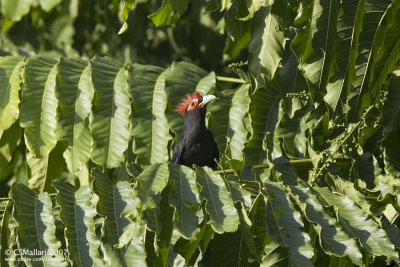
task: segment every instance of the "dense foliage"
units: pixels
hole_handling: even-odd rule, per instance
[[[400,0],[289,0],[285,1],[215,0],[210,2],[182,0],[145,1],[85,1],[29,0],[19,1],[1,0],[0,113],[0,186],[1,200],[0,265],[29,266],[261,266],[380,266],[400,263],[400,80]],[[222,157],[218,170],[198,167],[193,169],[168,162],[173,148],[183,129],[183,120],[172,110],[182,97],[194,91],[219,97],[208,108],[207,124],[214,134]],[[40,255],[31,251],[48,251]]]

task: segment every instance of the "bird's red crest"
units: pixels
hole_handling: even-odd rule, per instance
[[[177,105],[174,111],[178,113],[181,116],[185,116],[185,114],[188,104],[194,99],[198,99],[199,101],[202,97],[203,96],[199,93],[193,93],[191,94],[187,94],[186,97],[181,100]]]

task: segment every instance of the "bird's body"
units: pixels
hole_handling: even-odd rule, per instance
[[[199,94],[194,94],[192,95],[188,95],[178,106],[176,110],[180,115],[184,116],[184,132],[180,137],[173,153],[172,162],[190,167],[194,164],[198,166],[208,166],[213,168],[216,167],[216,160],[219,161],[219,155],[218,148],[211,131],[207,129],[205,124],[206,104],[216,97],[212,96],[207,96],[203,97]]]

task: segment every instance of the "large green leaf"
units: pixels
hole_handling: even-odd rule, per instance
[[[368,252],[377,255],[382,255],[386,257],[389,263],[392,260],[398,263],[399,261],[399,256],[385,231],[353,201],[346,195],[333,194],[328,188],[314,187],[315,190],[318,197],[322,197],[328,204],[334,208],[339,222],[343,228],[351,237],[359,239],[363,248]]]
[[[98,251],[101,243],[96,235],[95,230],[94,218],[97,214],[92,202],[92,194],[88,186],[82,186],[77,189],[69,183],[59,180],[54,180],[53,185],[58,192],[57,197],[57,202],[61,207],[60,217],[65,227],[65,236],[70,260],[77,266],[103,266],[104,264],[103,260],[100,256]]]
[[[201,168],[196,166],[196,179],[201,187],[200,196],[201,200],[206,202],[205,207],[211,218],[210,223],[216,233],[234,232],[238,229],[239,217],[236,209],[235,209],[232,197],[221,176],[217,174],[207,167]]]
[[[362,101],[363,99],[363,95],[367,95],[370,93],[368,88],[371,72],[371,67],[373,63],[373,59],[374,45],[378,42],[377,39],[382,38],[378,33],[381,22],[390,3],[389,1],[367,0],[365,5],[362,29],[363,29],[360,34],[356,48],[360,53],[357,58],[355,64],[355,77],[352,83],[348,97],[348,105],[352,108],[348,114],[348,118],[351,120],[355,120],[360,117],[365,107],[369,106],[369,100]]]
[[[55,220],[52,208],[52,202],[49,195],[45,192],[38,195],[24,185],[19,183],[13,186],[10,195],[14,202],[15,209],[14,216],[18,223],[17,233],[18,235],[18,245],[20,249],[24,249],[29,252],[22,256],[26,260],[25,263],[29,266],[68,266],[64,258],[67,254],[56,253],[59,251],[67,252],[61,248],[61,242],[56,237],[56,231]]]
[[[21,81],[20,74],[21,69],[24,64],[24,60],[19,57],[2,57],[0,60],[0,132],[5,130],[9,128],[17,119],[19,115],[19,95],[20,85]]]
[[[245,153],[246,161],[252,164],[265,163],[267,158],[267,154],[263,146],[264,146],[268,135],[270,135],[268,139],[272,139],[275,128],[278,118],[280,94],[279,92],[279,88],[275,87],[264,87],[257,90],[254,94],[250,96],[250,101],[251,101],[249,110],[251,119],[251,136],[245,147]],[[272,149],[272,146],[269,142],[269,149]]]
[[[315,231],[319,234],[319,241],[321,246],[327,254],[332,254],[339,257],[348,256],[355,265],[362,265],[362,255],[358,247],[355,239],[350,238],[346,232],[342,230],[340,226],[336,220],[328,215],[324,210],[323,206],[319,202],[317,198],[308,187],[299,184],[298,186],[290,186],[291,193],[294,194],[297,203],[309,222],[313,223]]]
[[[301,219],[300,213],[295,209],[293,204],[289,199],[281,183],[268,181],[266,183],[266,191],[265,193],[268,199],[266,212],[268,233],[274,242],[289,249],[289,256],[291,264],[295,266],[312,266],[311,259],[314,255],[314,251],[311,245],[310,237],[307,233],[303,232],[304,225]]]
[[[58,124],[57,133],[59,139],[67,141],[68,147],[64,155],[70,172],[77,175],[85,163],[90,159],[91,151],[91,144],[92,140],[88,125],[88,119],[90,112],[93,95],[93,85],[92,87],[90,68],[87,62],[81,59],[69,58],[61,58],[58,66],[58,70],[56,92],[56,96],[59,102],[58,115]]]
[[[229,155],[231,159],[235,159],[240,161],[244,159],[243,152],[245,144],[248,138],[248,129],[247,129],[249,118],[248,114],[250,102],[249,91],[249,87],[250,86],[246,85],[239,88],[236,92],[232,99],[232,104],[229,113],[229,127],[228,131],[229,143],[228,142],[229,150]]]
[[[174,188],[169,199],[169,204],[176,209],[174,219],[175,228],[185,239],[194,239],[200,230],[199,226],[201,218],[201,214],[198,214],[200,207],[199,191],[193,171],[191,168],[184,166],[170,163],[169,167],[170,173],[170,178],[173,182]]]
[[[331,65],[333,54],[333,46],[336,35],[336,28],[339,6],[339,1],[335,0],[303,0],[301,14],[296,20],[299,27],[296,32],[296,38],[292,41],[291,45],[295,52],[300,64],[300,69],[304,71],[304,76],[310,81],[312,85],[310,93],[313,100],[319,102],[326,92],[326,86],[330,73]]]
[[[164,89],[165,85],[165,75],[159,67],[134,64],[130,70],[128,80],[130,87],[130,95],[133,99],[132,129],[131,130],[135,140],[133,150],[134,153],[138,155],[137,162],[142,164],[155,163],[162,163],[168,161],[169,157],[168,150],[168,143],[172,138],[169,133],[168,125],[165,117],[165,113],[167,102]]]
[[[116,265],[118,261],[123,266],[133,266],[136,262],[135,257],[135,252],[132,242],[121,248],[115,248],[114,245],[118,244],[124,230],[130,225],[131,221],[127,218],[121,216],[124,210],[130,210],[135,212],[136,204],[134,201],[132,194],[132,189],[128,182],[124,181],[121,181],[114,185],[111,180],[97,169],[91,172],[95,179],[93,185],[94,192],[99,196],[99,201],[97,207],[97,211],[102,215],[106,217],[105,224],[105,230],[102,237],[103,245],[110,248],[106,251],[112,254],[105,257],[106,260],[110,258],[114,260],[108,260],[108,265]]]
[[[131,110],[130,101],[128,94],[127,75],[127,71],[118,61],[108,58],[95,57],[91,62],[93,83],[95,91],[92,110],[93,112],[93,120],[90,126],[93,138],[93,143],[92,160],[96,163],[102,166],[106,166],[110,168],[119,166],[122,162],[124,158],[123,152],[127,149],[130,136],[129,129],[129,118]]]
[[[155,196],[161,192],[168,183],[169,173],[168,165],[166,162],[162,164],[156,164],[150,165],[146,168],[143,171],[137,178],[137,181],[133,191],[135,196],[140,200],[140,208],[143,210],[147,208],[156,208],[156,203]]]
[[[343,12],[339,16],[337,24],[337,38],[335,41],[334,46],[335,52],[334,59],[337,66],[337,72],[329,78],[329,82],[326,88],[327,93],[324,97],[325,102],[327,103],[334,112],[339,109],[337,114],[340,115],[347,110],[345,106],[351,83],[354,75],[355,61],[357,54],[356,46],[362,27],[362,21],[364,13],[365,4],[365,0],[346,0],[341,3]]]
[[[374,104],[381,99],[380,91],[387,78],[388,74],[398,67],[398,61],[400,58],[400,34],[398,30],[400,26],[400,18],[397,16],[400,11],[400,1],[393,1],[386,10],[379,24],[376,36],[376,40],[373,46],[373,64],[371,64],[371,72],[370,81],[363,85],[369,89],[367,94],[362,95],[362,103],[361,107],[367,107],[371,104]]]
[[[57,60],[47,57],[35,56],[28,59],[25,69],[25,82],[22,88],[21,114],[20,123],[25,130],[25,136],[26,144],[36,157],[46,157],[56,144],[56,135],[55,131],[57,122],[56,121],[57,100],[55,96],[55,83],[57,72]]]
[[[257,88],[265,86],[265,83],[272,80],[275,75],[275,73],[282,58],[283,52],[285,45],[285,40],[284,35],[280,28],[279,24],[275,15],[271,13],[271,7],[266,7],[260,9],[254,16],[252,35],[252,40],[250,43],[248,48],[249,52],[249,73],[255,77],[257,81]]]

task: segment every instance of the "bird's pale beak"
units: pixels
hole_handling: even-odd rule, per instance
[[[205,95],[207,96],[203,96],[202,100],[201,105],[206,105],[213,100],[216,99],[216,96],[212,95]]]

